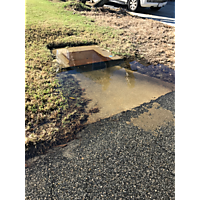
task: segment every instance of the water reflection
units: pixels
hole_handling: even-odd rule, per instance
[[[81,73],[84,76],[101,85],[103,91],[107,90],[114,76],[118,76],[120,80],[123,76],[125,78],[122,80],[126,81],[127,85],[129,88],[133,88],[134,87],[135,79],[133,72],[128,72],[123,68],[119,67],[121,66],[116,66],[117,63],[118,65],[123,62],[121,61],[115,61],[111,62],[97,63],[92,63],[94,64],[84,66],[76,67],[69,71],[68,73],[73,74]]]
[[[66,78],[70,75],[74,77],[79,83],[81,87],[85,92],[84,97],[91,100],[87,106],[86,111],[92,109],[96,107],[99,109],[99,113],[93,113],[89,118],[89,124],[103,118],[105,118],[126,110],[133,108],[145,102],[149,102],[149,101],[167,93],[174,90],[174,84],[168,83],[127,69],[121,67],[120,62],[112,61],[113,62],[97,63],[93,64],[84,66],[76,67],[72,67],[70,70],[57,74],[58,79],[66,75]],[[67,86],[67,78],[62,82],[63,87],[68,91],[69,87],[64,87],[65,83]]]
[[[135,84],[135,78],[133,73],[127,72],[126,73],[125,77],[129,88],[133,88]]]

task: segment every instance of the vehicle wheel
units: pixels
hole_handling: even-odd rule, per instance
[[[128,8],[129,10],[134,12],[139,10],[140,6],[140,2],[139,1],[141,0],[128,0]]]
[[[150,7],[151,10],[156,11],[160,10],[162,8],[160,7]]]

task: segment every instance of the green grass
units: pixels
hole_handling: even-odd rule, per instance
[[[59,3],[54,3],[47,0],[27,0],[26,3],[26,26],[27,28],[33,25],[41,26],[45,28],[45,26],[49,26],[49,24],[52,28],[56,27],[69,28],[76,30],[78,30],[79,34],[80,35],[82,31],[87,31],[85,32],[93,33],[93,35],[98,34],[98,35],[113,32],[111,28],[107,27],[100,27],[91,22],[91,19],[88,19],[88,18],[77,13],[73,15],[73,11],[67,10],[64,8],[74,8],[75,5],[80,5],[78,6],[86,7],[85,5],[76,1],[71,0],[71,1]]]
[[[68,107],[66,103],[67,99],[63,95],[63,94],[56,89],[59,85],[55,77],[55,70],[52,65],[53,59],[49,49],[47,47],[57,46],[65,44],[67,46],[83,45],[96,43],[101,46],[110,48],[115,50],[115,46],[118,40],[118,35],[120,31],[112,29],[108,27],[100,27],[96,25],[94,21],[87,17],[80,15],[77,11],[74,15],[73,9],[85,9],[85,5],[72,0],[68,2],[59,2],[55,3],[47,0],[26,0],[26,11],[25,46],[25,124],[26,128],[25,139],[26,148],[32,144],[36,144],[41,141],[54,141],[58,138],[65,138],[74,132],[79,127],[81,118],[84,118],[84,113],[77,117],[76,121],[66,121],[65,117],[70,115],[74,110],[79,109],[77,102],[74,107]],[[56,126],[57,122],[61,123],[58,130]]]

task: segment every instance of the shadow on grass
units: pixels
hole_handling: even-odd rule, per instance
[[[59,48],[71,47],[82,46],[94,45],[98,45],[99,44],[95,41],[85,41],[80,42],[74,42],[58,43],[59,44],[53,43],[49,43],[46,47],[50,50],[56,49]]]
[[[54,119],[55,127],[59,130],[48,137],[48,139],[34,143],[30,141],[28,145],[25,150],[25,158],[26,162],[29,159],[39,155],[44,154],[49,150],[57,146],[62,145],[66,146],[68,142],[72,140],[77,139],[76,134],[78,132],[84,128],[86,124],[89,115],[90,114],[86,112],[86,108],[90,100],[83,97],[84,91],[80,86],[79,81],[72,76],[68,74],[60,73],[57,77],[60,86],[56,89],[62,93],[66,100],[65,104],[66,108],[62,108],[61,110],[59,119]],[[46,121],[38,125],[42,127],[46,124],[47,125],[52,121]]]

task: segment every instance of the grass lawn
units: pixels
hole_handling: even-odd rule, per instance
[[[25,135],[26,150],[30,146],[42,141],[47,141],[56,142],[57,139],[67,138],[69,140],[74,137],[73,133],[82,126],[80,122],[86,114],[83,113],[76,116],[74,120],[68,118],[76,110],[76,106],[69,106],[72,99],[64,97],[61,91],[56,89],[59,85],[55,77],[55,71],[52,65],[53,58],[50,51],[46,46],[53,47],[62,45],[67,46],[71,46],[93,44],[98,44],[105,47],[117,43],[120,30],[115,30],[108,27],[100,27],[94,24],[94,20],[76,13],[71,9],[74,7],[79,7],[84,8],[84,5],[76,2],[53,2],[46,0],[26,0],[26,12],[25,16],[26,20],[25,35],[25,126],[26,130]]]
[[[172,66],[174,63],[174,28],[165,25],[155,21],[135,18],[128,16],[121,16],[111,13],[107,14],[93,10],[92,12],[79,12],[90,9],[83,4],[75,0],[70,0],[66,2],[59,0],[26,0],[25,13],[26,22],[25,33],[25,127],[26,125],[25,139],[26,149],[41,142],[49,142],[53,143],[61,139],[72,140],[75,136],[75,132],[83,126],[82,122],[89,113],[86,113],[84,109],[81,109],[81,105],[88,100],[72,97],[70,93],[64,94],[59,88],[59,83],[57,82],[55,69],[52,63],[53,57],[49,49],[50,48],[96,44],[109,50],[113,55],[116,54],[123,56],[130,56],[140,60],[143,54],[146,60],[160,62],[168,63]],[[138,52],[142,52],[141,56]],[[73,86],[73,79],[71,83]]]

